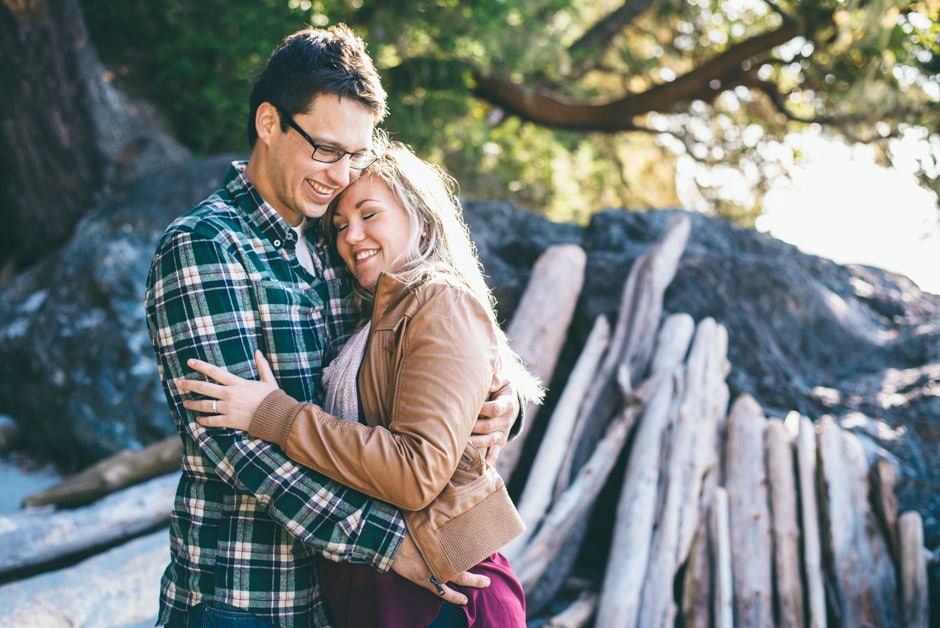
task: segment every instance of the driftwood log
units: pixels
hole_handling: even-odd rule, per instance
[[[860,442],[854,435],[838,426],[832,417],[823,417],[819,422],[818,453],[822,491],[820,502],[823,506],[823,546],[829,562],[828,570],[832,580],[834,595],[831,608],[841,626],[890,626],[899,624],[896,575],[888,546],[869,501],[869,466]]]
[[[650,394],[633,441],[633,454],[629,459],[616,512],[615,527],[598,610],[598,625],[612,625],[635,626],[638,618],[641,594],[650,551],[659,481],[661,449],[670,420],[670,412],[674,410],[673,399],[678,373],[663,372],[652,381]]]
[[[550,382],[562,350],[584,281],[586,251],[575,245],[565,244],[548,247],[534,265],[530,280],[521,298],[507,332],[513,347],[532,372],[546,385]],[[539,406],[530,402],[526,409],[526,420],[520,433],[501,452],[497,465],[500,474],[508,481],[517,465],[525,443],[537,416]]]
[[[687,243],[690,227],[689,218],[679,215],[669,223],[658,243],[634,262],[623,288],[618,314],[607,355],[579,413],[576,431],[572,440],[575,445],[566,457],[559,472],[556,495],[564,490],[572,475],[589,455],[607,420],[616,413],[622,389],[632,387],[645,374],[651,357],[653,343],[660,325],[665,291],[677,271],[679,261]],[[623,368],[628,376],[629,382],[618,381],[617,370]]]
[[[630,392],[646,371],[660,324],[663,294],[675,272],[688,236],[689,220],[681,215],[668,226],[659,243],[637,261],[624,286],[620,312],[605,356],[579,412],[569,446],[557,475],[553,501],[559,502],[587,459],[593,455],[599,438],[614,418],[635,421],[639,412],[620,412],[623,405],[635,403],[635,397]],[[527,606],[533,613],[541,610],[558,590],[566,575],[570,573],[580,551],[588,527],[591,508],[581,511],[579,520],[572,524],[572,531],[550,568],[543,572],[537,584],[527,591]],[[632,424],[627,426],[628,434],[632,429]]]
[[[50,511],[46,509],[30,509],[19,511],[0,517],[0,576],[26,571],[117,543],[164,525],[168,522],[179,477],[178,472],[155,478],[133,487],[110,495],[91,505],[73,510]]]
[[[626,441],[633,418],[630,414],[636,410],[630,406],[617,418],[609,424],[608,432],[599,444],[590,460],[582,467],[576,479],[547,515],[540,529],[513,562],[518,577],[528,594],[536,585],[557,556],[566,545],[572,531],[584,518],[604,484]]]
[[[902,625],[913,627],[927,627],[929,619],[929,613],[927,572],[923,533],[923,524],[920,514],[914,510],[899,516],[898,523],[899,562],[901,574],[900,587],[902,610]]]
[[[182,453],[182,445],[179,437],[173,436],[136,451],[124,450],[104,459],[82,471],[49,488],[26,497],[22,502],[23,508],[51,505],[57,508],[72,508],[89,504],[114,492],[157,476],[171,473],[180,469]]]
[[[526,531],[503,550],[504,555],[512,556],[524,547],[550,507],[558,470],[573,434],[578,411],[609,342],[610,327],[606,318],[598,317],[578,359],[555,406],[535,458],[529,470],[526,484],[517,502],[518,511],[526,526]]]
[[[169,561],[168,530],[162,529],[132,540],[70,566],[19,580],[0,586],[0,625],[20,628],[125,627],[129,626],[148,627],[156,624],[161,575]]]
[[[781,419],[772,418],[767,421],[765,433],[765,444],[767,472],[769,483],[770,506],[772,526],[773,556],[775,587],[775,601],[778,625],[792,627],[804,626],[804,609],[800,549],[801,545],[796,482],[794,470],[794,452],[792,439]]]
[[[728,418],[724,482],[728,492],[734,599],[734,616],[737,624],[747,626],[766,626],[774,624],[773,609],[773,581],[771,521],[768,505],[767,476],[764,458],[764,433],[767,421],[762,410],[752,396],[742,394],[732,406]]]
[[[808,417],[800,415],[796,440],[797,478],[799,489],[799,503],[805,584],[805,594],[807,614],[807,625],[813,628],[825,628],[827,622],[825,592],[817,495],[817,481],[816,432],[813,424]]]

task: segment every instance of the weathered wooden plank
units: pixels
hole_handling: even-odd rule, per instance
[[[550,506],[559,466],[572,442],[571,438],[580,407],[587,389],[593,380],[599,364],[609,341],[610,327],[606,317],[601,316],[596,319],[591,332],[556,404],[534,460],[529,470],[527,480],[517,504],[517,509],[526,526],[526,532],[501,550],[511,561],[526,545]]]
[[[773,608],[772,545],[763,440],[766,420],[762,410],[752,396],[744,394],[738,397],[731,406],[727,427],[727,442],[725,454],[725,485],[728,495],[734,594],[734,615],[736,623],[743,626],[769,626],[774,624]]]
[[[546,385],[550,382],[567,335],[568,329],[583,285],[586,254],[581,247],[571,244],[549,246],[534,264],[530,278],[506,332],[513,347],[532,372]],[[497,462],[498,472],[508,481],[516,467],[538,413],[539,405],[531,403],[526,408],[526,421],[517,437],[504,447]]]
[[[927,628],[929,621],[929,595],[927,571],[927,562],[925,554],[923,527],[921,515],[916,511],[907,511],[898,518],[898,537],[900,584],[903,626],[907,628]]]
[[[635,261],[625,283],[608,353],[598,372],[596,382],[588,392],[578,418],[577,430],[573,437],[577,444],[571,455],[566,458],[559,472],[555,495],[560,494],[565,489],[573,474],[590,454],[597,439],[610,417],[616,413],[623,396],[623,379],[633,385],[643,379],[648,368],[658,330],[661,322],[663,297],[677,270],[679,261],[687,243],[691,224],[687,217],[679,215],[666,226],[659,241]],[[625,377],[618,377],[618,369],[623,370]]]
[[[829,577],[834,595],[834,611],[838,624],[847,628],[866,625],[877,626],[894,626],[900,622],[896,596],[896,576],[889,549],[869,502],[869,466],[862,446],[854,435],[838,426],[832,418],[827,416],[818,421],[818,440],[820,467],[822,516],[826,524],[822,531],[823,545],[829,557]]]
[[[597,626],[636,626],[643,582],[646,572],[655,516],[663,435],[668,425],[675,387],[675,375],[660,373],[652,380],[650,397],[639,419],[629,456],[616,512],[614,532],[600,598],[597,622]]]
[[[778,613],[776,625],[782,627],[801,627],[805,625],[804,614],[804,593],[802,581],[800,559],[800,529],[798,517],[795,466],[793,444],[781,419],[772,418],[767,421],[765,433],[765,448],[766,452],[772,525],[775,592],[776,606]]]
[[[803,553],[803,572],[805,581],[807,625],[811,628],[827,628],[827,616],[820,532],[819,509],[817,499],[817,442],[815,426],[807,416],[800,416],[796,441],[797,471],[800,505],[801,529]]]

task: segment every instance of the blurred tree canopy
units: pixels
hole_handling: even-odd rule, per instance
[[[749,224],[760,212],[761,193],[799,157],[784,140],[788,133],[817,125],[848,140],[874,144],[886,164],[893,158],[893,140],[912,133],[924,145],[918,164],[922,184],[940,191],[940,0],[901,2],[893,0],[635,0],[624,2],[589,0],[407,0],[81,0],[92,43],[126,92],[149,99],[163,112],[178,139],[199,154],[246,150],[244,131],[249,84],[275,45],[287,34],[303,26],[346,22],[366,39],[389,92],[391,113],[385,128],[426,157],[442,164],[459,179],[464,196],[507,200],[559,218],[581,220],[605,206],[662,207],[679,205],[675,171],[679,161],[696,164],[696,194],[705,209]]]

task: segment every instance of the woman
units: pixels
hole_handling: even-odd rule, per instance
[[[465,626],[525,626],[525,605],[522,591],[506,560],[495,552],[524,529],[498,473],[467,439],[495,372],[508,373],[515,388],[531,399],[540,399],[542,390],[509,347],[495,319],[492,300],[455,196],[456,182],[439,169],[419,159],[403,145],[395,142],[383,156],[332,202],[323,221],[327,236],[357,281],[355,296],[366,323],[349,341],[324,375],[327,396],[324,407],[298,403],[276,388],[270,369],[259,355],[260,382],[244,380],[203,362],[193,361],[190,366],[224,385],[187,380],[180,387],[216,400],[187,400],[189,410],[217,414],[199,420],[205,426],[247,429],[251,435],[279,444],[289,457],[355,489],[403,509],[409,532],[438,584],[471,567],[490,578],[489,589],[465,589],[469,602],[463,610]],[[440,612],[441,601],[425,590],[391,574],[380,575],[367,568],[322,562],[321,577],[338,625],[426,626]]]

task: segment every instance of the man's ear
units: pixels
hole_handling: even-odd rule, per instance
[[[255,116],[255,125],[259,141],[269,144],[273,135],[280,130],[280,117],[275,107],[270,102],[263,102],[258,106]]]

